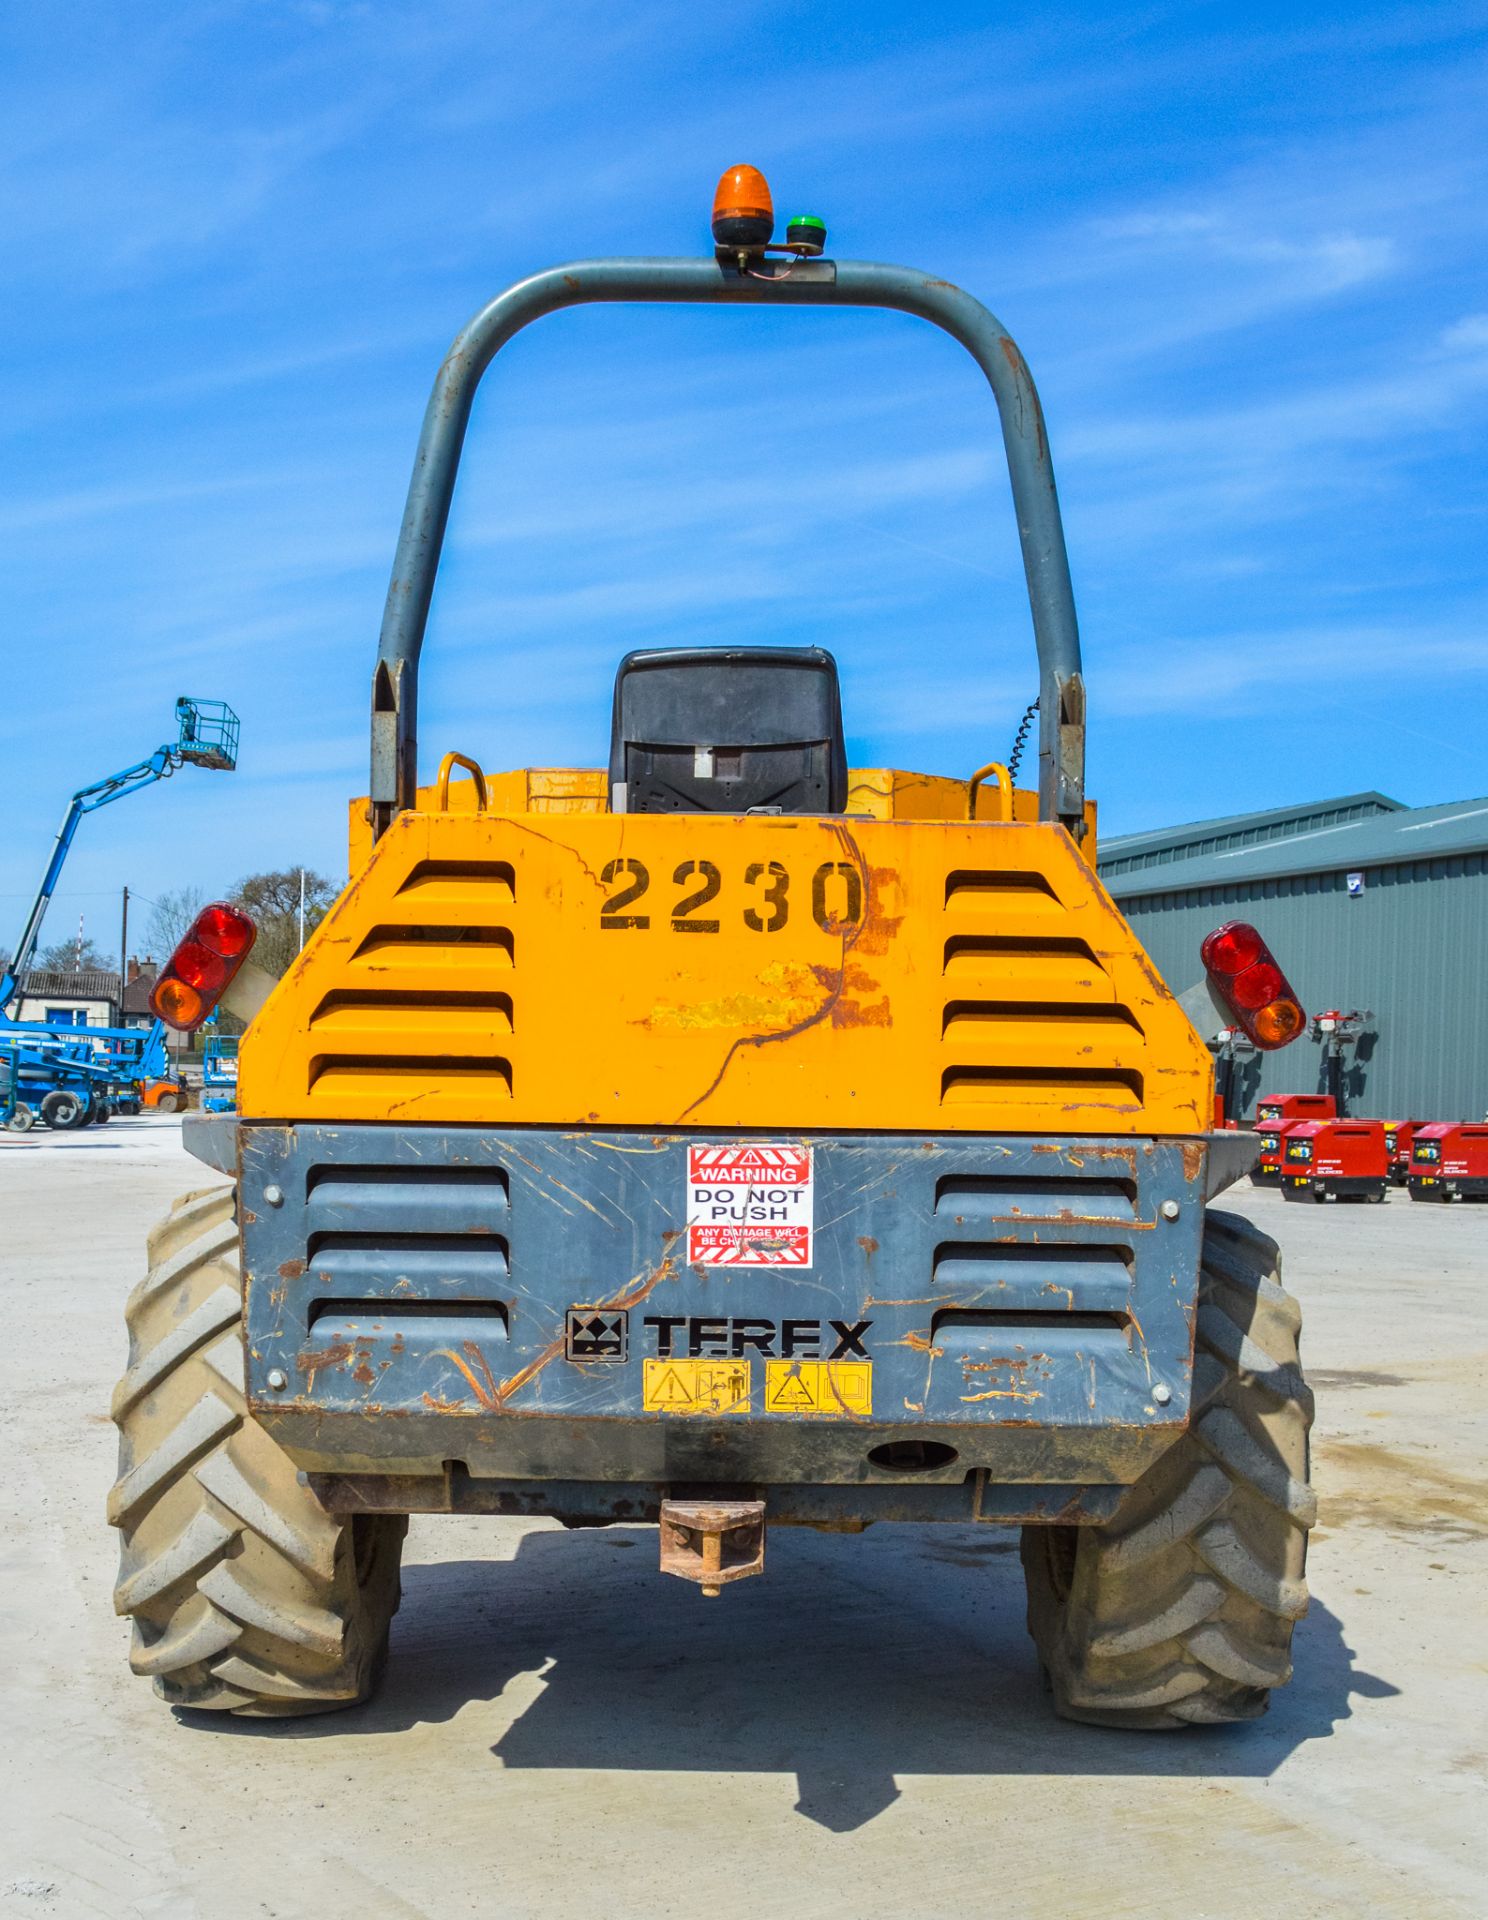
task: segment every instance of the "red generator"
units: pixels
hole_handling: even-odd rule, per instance
[[[1415,1127],[1407,1185],[1411,1201],[1447,1201],[1453,1199],[1488,1199],[1488,1123],[1433,1123]]]
[[[1414,1120],[1398,1122],[1385,1121],[1387,1151],[1389,1156],[1390,1168],[1389,1178],[1392,1185],[1405,1185],[1410,1167],[1414,1134],[1422,1123]]]
[[[1291,1123],[1304,1120],[1330,1120],[1336,1117],[1336,1102],[1332,1095],[1269,1096],[1257,1103],[1255,1123],[1260,1146],[1260,1159],[1251,1174],[1252,1185],[1278,1185],[1282,1176],[1282,1137]]]
[[[1353,1199],[1378,1203],[1384,1200],[1388,1182],[1389,1166],[1383,1121],[1334,1119],[1296,1122],[1287,1129],[1283,1137],[1282,1198],[1297,1201],[1310,1192],[1315,1201]]]

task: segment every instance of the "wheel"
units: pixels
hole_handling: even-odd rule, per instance
[[[1325,1191],[1321,1187],[1314,1186],[1313,1191],[1313,1197],[1316,1203],[1321,1204],[1326,1204],[1327,1196]]]
[[[158,1103],[158,1107],[160,1111],[171,1114],[178,1114],[184,1112],[187,1106],[187,1096],[184,1091],[176,1091],[162,1096]]]
[[[1029,1625],[1061,1716],[1097,1724],[1147,1729],[1250,1719],[1266,1711],[1270,1691],[1289,1679],[1292,1625],[1306,1609],[1305,1552],[1317,1505],[1308,1483],[1308,1437],[1313,1403],[1298,1361],[1299,1307],[1280,1285],[1276,1244],[1238,1216],[1210,1212],[1204,1234],[1191,1428],[1133,1487],[1107,1526],[1023,1529]]]
[[[1365,1197],[1369,1204],[1380,1204],[1384,1202],[1386,1196],[1384,1190],[1369,1192]]]
[[[26,1132],[32,1129],[35,1124],[36,1116],[32,1109],[23,1103],[17,1102],[6,1124],[8,1130],[16,1132]]]
[[[56,1130],[74,1130],[87,1124],[90,1108],[89,1097],[68,1088],[55,1088],[43,1097],[40,1108],[40,1116],[45,1124]]]
[[[291,1460],[246,1409],[243,1386],[242,1297],[234,1192],[219,1186],[181,1199],[150,1238],[148,1272],[128,1300],[129,1366],[113,1397],[113,1417],[120,1430],[119,1476],[109,1500],[108,1518],[123,1533],[115,1608],[134,1622],[130,1664],[171,1705],[254,1716],[290,1716],[337,1709],[367,1698],[378,1680],[400,1595],[399,1568],[406,1517],[365,1514],[346,1521],[328,1514],[300,1479]]]
[[[94,1108],[90,1116],[90,1124],[101,1125],[107,1123],[112,1116],[111,1109],[106,1101],[100,1099],[95,1102]]]

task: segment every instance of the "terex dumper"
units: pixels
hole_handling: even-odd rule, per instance
[[[1252,1718],[1288,1675],[1292,1625],[1305,1608],[1309,1396],[1274,1242],[1212,1201],[1254,1158],[1246,1136],[1215,1132],[1209,1054],[1096,877],[1084,778],[1085,705],[1071,587],[1044,422],[1027,365],[1001,324],[963,291],[918,271],[822,258],[820,223],[797,221],[774,249],[763,182],[743,168],[724,177],[714,257],[581,262],[522,281],[474,317],[444,361],[424,423],[371,689],[371,796],[352,805],[351,882],[242,1038],[236,1114],[192,1117],[190,1150],[232,1181],[183,1198],[152,1236],[149,1272],[129,1300],[130,1362],[113,1404],[123,1441],[110,1518],[123,1534],[117,1607],[134,1622],[132,1665],[172,1704],[261,1716],[323,1711],[367,1696],[387,1646],[409,1513],[549,1515],[571,1525],[657,1523],[662,1567],[713,1594],[762,1568],[768,1527],[940,1521],[1022,1529],[1030,1628],[1061,1713],[1118,1726],[1164,1727]],[[613,301],[903,310],[946,330],[981,367],[1000,413],[1040,665],[1038,791],[1017,790],[1001,766],[958,779],[847,766],[834,661],[822,650],[751,648],[634,653],[619,665],[607,766],[488,774],[457,753],[421,785],[415,732],[418,662],[462,440],[477,382],[517,330],[562,307]],[[230,907],[209,907],[156,987],[159,1010],[187,1029],[233,998],[254,929]],[[1205,964],[1261,1045],[1292,1039],[1306,1020],[1252,928],[1228,926],[1206,941]]]

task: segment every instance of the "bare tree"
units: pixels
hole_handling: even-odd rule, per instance
[[[244,876],[230,896],[254,920],[258,933],[252,956],[254,962],[276,977],[282,976],[299,952],[298,923],[302,871],[299,867]],[[307,939],[337,897],[339,886],[315,870],[304,869],[305,932]]]
[[[78,937],[74,936],[40,950],[33,963],[36,970],[70,973],[81,971],[112,971],[111,958],[101,952],[91,937],[85,937],[79,944]]]
[[[146,940],[149,953],[159,963],[163,964],[183,937],[205,902],[205,896],[199,888],[187,885],[176,890],[162,893],[153,904],[146,925]]]

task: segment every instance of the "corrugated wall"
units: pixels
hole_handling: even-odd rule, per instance
[[[1367,869],[1363,897],[1350,899],[1343,874],[1308,875],[1179,893],[1133,893],[1117,902],[1170,987],[1181,994],[1201,976],[1197,950],[1204,935],[1227,918],[1249,919],[1260,928],[1310,1013],[1329,1007],[1373,1009],[1378,1036],[1355,1056],[1348,1091],[1351,1112],[1383,1118],[1478,1119],[1488,1111],[1488,856],[1473,855]],[[1308,1038],[1242,1067],[1236,1081],[1241,1114],[1248,1116],[1261,1093],[1311,1092],[1322,1089],[1322,1047]]]

